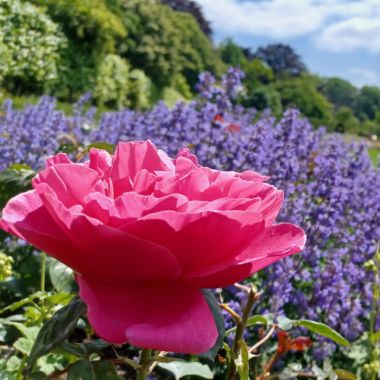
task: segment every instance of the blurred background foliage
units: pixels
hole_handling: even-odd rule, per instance
[[[259,112],[269,108],[276,117],[290,107],[295,106],[317,126],[324,125],[331,131],[367,136],[380,135],[380,89],[373,86],[356,87],[341,78],[323,78],[310,73],[299,55],[289,45],[275,44],[260,47],[255,51],[238,45],[229,39],[216,46],[212,39],[212,29],[198,4],[191,0],[12,0],[0,2],[0,51],[2,58],[0,65],[0,97],[4,99],[10,97],[20,106],[43,94],[53,95],[68,109],[65,103],[71,103],[87,92],[93,92],[93,102],[98,106],[108,109],[121,109],[126,106],[137,109],[148,109],[161,99],[171,106],[178,100],[191,100],[194,96],[197,79],[200,72],[211,71],[218,79],[231,66],[240,66],[246,74],[244,81],[246,90],[240,101],[244,106],[255,107]]]

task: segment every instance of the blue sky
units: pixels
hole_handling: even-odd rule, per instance
[[[299,54],[311,72],[324,76],[338,76],[347,79],[357,86],[368,85],[375,85],[380,86],[380,0],[195,0],[200,4],[207,19],[211,22],[214,32],[214,36],[216,43],[228,37],[243,46],[255,49],[257,46],[280,42],[291,45]]]

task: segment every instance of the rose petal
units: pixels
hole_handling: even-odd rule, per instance
[[[32,190],[21,194],[11,199],[6,206],[3,211],[2,219],[0,221],[0,228],[19,237],[41,250],[46,252],[67,265],[76,270],[80,271],[84,269],[85,264],[81,259],[83,253],[68,240],[65,235],[46,210],[41,200],[36,191]]]
[[[279,260],[301,251],[305,245],[306,235],[302,229],[294,225],[285,223],[276,225],[269,229],[268,228],[260,235],[253,239],[250,247],[233,262],[225,262],[220,265],[213,268],[206,268],[202,269],[197,272],[188,273],[186,277],[189,283],[204,288],[224,287],[242,280]]]
[[[42,183],[47,183],[54,191],[62,202],[68,207],[82,203],[83,199],[91,190],[98,178],[98,173],[94,170],[87,167],[81,164],[57,164],[57,165],[49,167],[38,174],[33,180],[33,187],[35,187]]]
[[[36,188],[46,208],[51,216],[64,232],[70,242],[84,252],[83,260],[87,262],[81,273],[107,281],[121,282],[126,281],[141,281],[177,278],[180,274],[180,268],[178,262],[172,253],[166,248],[150,241],[146,241],[106,225],[98,220],[85,215],[77,209],[67,209],[63,203],[58,200],[54,191],[45,184],[40,184]]]
[[[143,169],[153,173],[153,172],[168,169],[165,163],[161,158],[160,154],[155,146],[149,141],[119,143],[113,158],[112,168],[110,172],[110,177],[114,183],[115,197],[116,197],[132,189],[132,185],[136,174]]]
[[[215,342],[217,337],[217,331],[213,317],[207,303],[199,289],[180,283],[175,283],[140,285],[123,284],[123,286],[111,284],[107,285],[78,276],[77,280],[80,287],[80,296],[88,306],[88,318],[95,331],[102,339],[118,344],[127,342],[139,347],[162,350],[171,352],[197,354],[209,350]]]
[[[237,211],[231,212],[185,213],[177,213],[170,210],[153,214],[149,214],[145,217],[120,228],[134,236],[145,239],[166,247],[172,252],[180,263],[184,273],[211,266],[224,261],[230,262],[232,258],[244,251],[250,243],[261,222],[261,215],[256,213],[242,212]]]

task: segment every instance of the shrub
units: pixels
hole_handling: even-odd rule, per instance
[[[18,0],[8,2],[3,0],[0,4],[0,45],[2,53],[2,57],[1,70],[3,78],[3,84],[7,89],[17,93],[34,93],[44,90],[49,90],[58,78],[58,67],[60,63],[62,49],[66,46],[66,39],[55,23],[40,9],[30,4],[22,2]]]
[[[121,108],[126,105],[126,101],[129,89],[129,83],[128,79],[129,73],[129,67],[126,61],[117,55],[108,54],[100,64],[97,73],[96,82],[94,92],[94,96],[98,103],[98,104],[105,105],[112,107]]]

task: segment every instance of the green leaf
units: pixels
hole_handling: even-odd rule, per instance
[[[103,361],[95,361],[91,362],[86,360],[79,360],[69,369],[67,380],[123,380],[123,377],[118,375],[115,368],[111,363]]]
[[[333,371],[337,376],[339,380],[357,380],[357,379],[356,375],[348,371],[340,369],[335,369],[337,370],[333,370]]]
[[[186,376],[197,376],[203,378],[210,379],[214,379],[214,374],[207,365],[196,362],[189,362],[175,361],[168,363],[159,363],[157,366],[171,372],[174,376],[176,380]]]
[[[303,319],[292,321],[294,322],[294,326],[299,326],[304,327],[317,334],[326,337],[339,344],[345,346],[350,346],[350,344],[344,337],[334,330],[325,324],[313,321]]]
[[[266,315],[254,315],[248,318],[247,322],[246,327],[250,327],[257,324],[262,324],[266,325],[272,323],[273,321],[273,316],[270,314]],[[225,332],[226,337],[227,336],[236,331],[236,327],[233,327]]]
[[[240,380],[249,380],[249,351],[246,343],[244,340],[240,340],[239,343],[240,349],[240,353],[239,357],[235,360],[235,364],[239,374]]]
[[[28,297],[21,300],[13,303],[10,305],[9,305],[1,310],[0,309],[0,314],[2,314],[8,311],[12,311],[16,310],[29,303],[35,300],[36,299],[42,299],[40,298],[44,296],[44,293],[42,292],[36,292]]]
[[[101,339],[97,339],[92,341],[81,343],[72,343],[65,340],[59,347],[59,348],[74,355],[78,357],[86,357],[91,354],[97,352],[101,351],[106,348],[110,346],[110,343],[106,342]]]
[[[74,291],[76,287],[76,284],[74,280],[74,274],[72,270],[68,267],[62,263],[50,257],[49,262],[49,272],[50,278],[55,289],[59,292],[65,292],[70,293]]]
[[[198,356],[209,359],[213,361],[216,355],[219,350],[223,345],[225,333],[225,328],[224,319],[222,315],[218,304],[213,293],[207,289],[203,289],[202,291],[213,315],[216,326],[217,327],[218,335],[216,342],[212,348],[208,351]]]
[[[376,332],[372,334],[371,333],[370,339],[372,343],[374,343],[380,340],[380,330]]]
[[[292,329],[294,325],[294,321],[289,319],[289,318],[283,316],[279,316],[277,319],[277,322],[278,326],[281,330],[288,331]]]
[[[28,368],[32,367],[34,362],[40,357],[44,355],[62,343],[66,339],[69,337],[76,326],[79,319],[86,309],[85,304],[80,299],[76,297],[66,306],[63,307],[54,314],[50,320],[49,320],[43,325],[38,334],[32,350],[28,358]]]
[[[113,144],[108,143],[104,142],[97,142],[89,145],[88,146],[86,149],[86,151],[90,151],[91,148],[93,148],[105,150],[109,153],[113,154],[115,150],[115,145]]]

